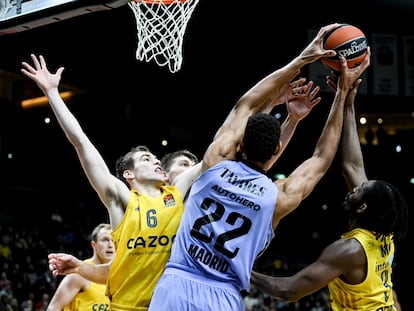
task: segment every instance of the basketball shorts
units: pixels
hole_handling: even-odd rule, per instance
[[[244,311],[245,309],[243,298],[239,291],[232,285],[204,278],[205,277],[172,268],[167,268],[157,284],[149,307],[149,311],[238,311]]]

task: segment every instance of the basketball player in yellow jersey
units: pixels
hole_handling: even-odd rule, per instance
[[[153,288],[169,257],[171,245],[183,211],[183,199],[180,193],[185,193],[193,178],[189,171],[188,183],[182,182],[176,186],[164,185],[167,178],[160,164],[160,160],[144,146],[133,148],[116,162],[116,175],[112,174],[98,151],[86,135],[78,122],[59,95],[58,88],[63,66],[53,75],[48,71],[44,58],[31,55],[34,63],[34,67],[24,63],[23,73],[34,80],[47,97],[50,105],[58,121],[69,141],[74,147],[86,175],[90,183],[107,209],[113,232],[113,239],[116,249],[115,264],[89,265],[82,260],[79,268],[88,267],[97,272],[91,277],[85,277],[91,281],[102,284],[107,284],[107,292],[110,302],[110,309],[145,310],[152,295]],[[132,267],[139,268],[133,274],[128,270]]]
[[[111,296],[111,310],[125,310],[125,305],[144,306],[148,305],[152,296],[153,289],[162,273],[165,265],[169,258],[172,244],[184,210],[183,199],[178,188],[171,186],[162,186],[163,196],[152,196],[140,195],[139,191],[132,190],[133,194],[128,204],[122,221],[113,231],[112,235],[116,244],[118,255],[114,259],[107,278],[108,292]],[[118,162],[117,167],[123,167]],[[143,310],[139,307],[135,310]]]
[[[90,281],[77,274],[72,274],[64,277],[57,288],[47,308],[47,311],[77,311],[108,310],[109,306],[109,300],[106,294],[106,286],[102,284],[98,284]],[[100,224],[94,228],[91,234],[91,246],[93,250],[93,256],[84,261],[92,265],[101,264],[109,262],[113,259],[115,253],[115,249],[111,234],[111,228],[110,224]]]
[[[113,292],[111,310],[124,309],[116,302],[123,301],[137,305],[148,304],[155,286],[164,269],[165,264],[169,258],[172,243],[183,212],[182,199],[181,194],[173,187],[165,187],[171,189],[171,193],[163,196],[153,197],[140,195],[137,191],[131,190],[136,195],[131,197],[120,225],[112,231],[113,237],[117,244],[117,251],[120,255],[115,257],[107,281],[109,294]],[[189,151],[179,150],[161,158],[165,168],[168,182],[174,182],[176,176],[198,163],[197,157]],[[121,173],[125,167],[124,163],[129,161],[124,157],[119,159],[117,163],[118,172]],[[135,255],[131,257],[131,249],[135,249]],[[151,273],[143,273],[143,271],[151,271]],[[112,288],[119,289],[112,292]],[[123,270],[128,267],[127,273]],[[126,249],[121,245],[127,245]],[[139,282],[136,281],[139,275]]]
[[[395,248],[394,241],[404,238],[408,225],[408,209],[405,201],[397,188],[382,180],[367,180],[357,129],[355,117],[354,101],[361,79],[358,79],[347,97],[344,110],[344,126],[342,136],[342,170],[350,192],[346,196],[344,204],[345,210],[348,217],[349,231],[343,234],[340,239],[327,246],[315,262],[290,277],[273,277],[253,272],[251,280],[256,287],[275,298],[287,301],[296,301],[323,288],[328,285],[331,301],[331,307],[333,311],[356,310],[360,311],[397,310],[393,297],[393,287],[392,270]],[[336,84],[333,79],[328,79],[328,84],[333,88]]]

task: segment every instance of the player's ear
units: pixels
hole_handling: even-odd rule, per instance
[[[361,204],[357,210],[357,212],[358,214],[363,213],[365,212],[368,207],[369,206],[365,203]]]
[[[134,178],[134,173],[130,170],[126,170],[123,172],[123,176],[126,180]]]

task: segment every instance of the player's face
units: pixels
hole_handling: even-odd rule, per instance
[[[110,261],[111,261],[115,254],[115,248],[113,240],[111,235],[111,231],[107,229],[101,229],[98,234],[97,237],[97,241],[93,244],[95,244],[95,251],[97,256],[100,260],[102,263],[106,263]]]
[[[156,156],[149,152],[140,151],[135,153],[134,158],[134,167],[133,172],[134,170],[135,177],[138,182],[143,182],[152,180],[153,181],[160,181],[164,183],[166,179],[166,175],[163,169],[161,168],[159,159]]]
[[[344,206],[345,209],[348,213],[353,214],[360,208],[362,204],[366,203],[365,200],[365,195],[373,185],[374,181],[366,181],[368,182],[364,182],[361,186],[355,188],[347,194],[345,199]]]
[[[183,155],[174,159],[174,160],[167,174],[168,175],[169,183],[172,183],[177,176],[189,168],[190,168],[196,164],[196,163],[187,157]]]

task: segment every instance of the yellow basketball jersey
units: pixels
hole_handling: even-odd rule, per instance
[[[161,275],[170,256],[172,243],[175,237],[184,209],[182,196],[176,187],[170,186],[163,186],[160,197],[152,197],[140,194],[132,189],[130,199],[123,218],[119,226],[113,230],[112,235],[116,248],[116,254],[112,264],[108,279],[108,295],[111,301],[111,311],[128,310],[147,310],[152,295],[156,284]]]
[[[374,234],[367,230],[357,228],[342,235],[342,238],[353,238],[359,241],[365,251],[367,259],[367,275],[364,281],[359,284],[354,285],[348,284],[337,278],[328,284],[331,299],[332,311],[359,310],[369,311],[384,310],[395,310],[392,289],[393,284],[391,279],[392,271],[392,263],[394,256],[394,243],[391,236],[382,236],[378,239]]]
[[[106,293],[106,285],[102,284],[98,284],[91,281],[88,288],[86,291],[80,292],[77,294],[70,304],[64,307],[64,311],[89,311],[100,310],[105,311],[109,310],[109,299]],[[91,259],[86,259],[85,262],[93,265],[96,263]]]

